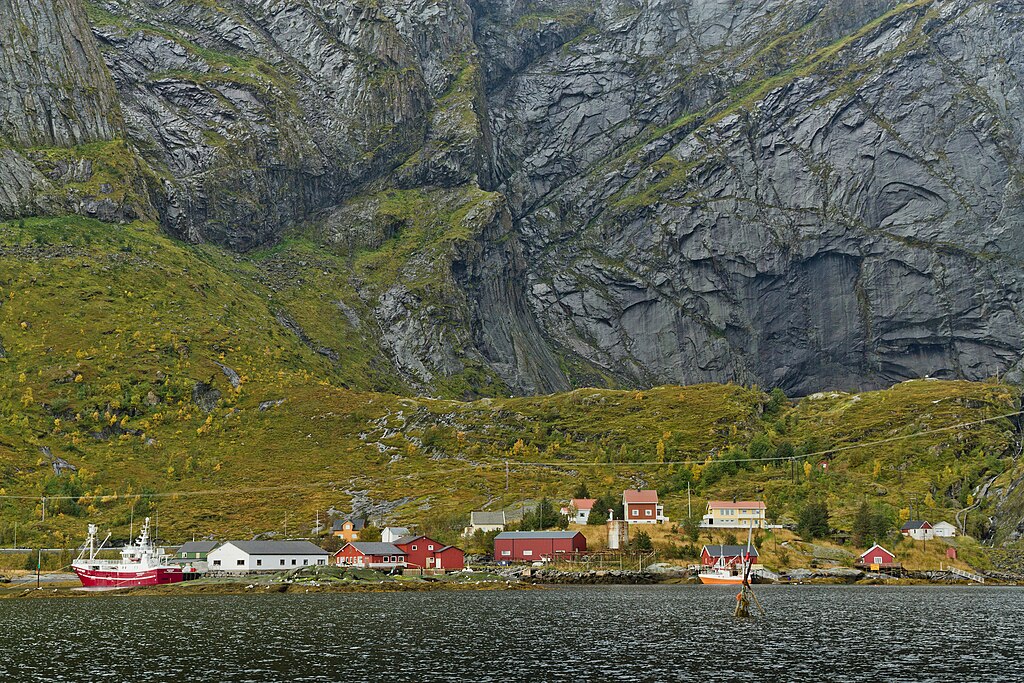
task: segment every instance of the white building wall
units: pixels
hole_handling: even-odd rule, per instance
[[[265,571],[279,571],[297,568],[305,566],[326,565],[328,561],[328,555],[299,554],[277,555],[250,555],[230,543],[226,543],[208,554],[209,571],[240,572]]]

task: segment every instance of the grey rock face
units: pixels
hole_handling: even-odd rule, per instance
[[[79,0],[5,0],[0,5],[0,138],[14,145],[25,147],[71,146],[115,137],[119,129],[118,99],[93,39],[85,13]]]
[[[599,31],[568,49],[549,53],[492,94],[494,141],[513,141],[495,152],[500,190],[507,192],[529,253],[531,303],[548,338],[630,383],[738,380],[800,392],[832,387],[873,388],[922,374],[976,379],[1018,369],[1021,345],[1019,245],[1022,222],[1021,106],[1021,26],[1010,6],[953,1],[897,11],[869,25],[879,6],[858,7],[865,28],[835,42],[837,7],[826,3],[702,3],[648,5],[623,19],[598,18]],[[811,30],[787,34],[802,47],[788,56],[764,39],[794,30],[809,19]]]
[[[126,221],[152,208],[168,231],[188,241],[211,241],[242,251],[277,241],[286,229],[311,222],[326,246],[340,252],[376,250],[406,234],[408,218],[383,204],[410,197],[451,235],[424,243],[394,269],[396,281],[355,283],[389,360],[412,385],[430,393],[466,372],[495,377],[516,392],[548,391],[586,382],[634,385],[734,380],[803,391],[872,388],[920,375],[980,379],[996,373],[1020,376],[1024,340],[1020,245],[1024,224],[1023,3],[956,0],[901,5],[892,0],[729,0],[604,0],[597,4],[566,0],[310,0],[300,3],[277,0],[99,0],[91,9],[94,37],[86,35],[80,0],[9,1],[3,8],[1,83],[0,217],[71,212]],[[104,193],[102,154],[31,155],[29,145],[67,146],[124,137],[132,182]],[[27,34],[10,28],[19,21],[40,28]]]

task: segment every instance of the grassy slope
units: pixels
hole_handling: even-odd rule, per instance
[[[895,515],[912,494],[935,499],[928,517],[947,520],[965,503],[966,489],[1013,465],[1005,455],[1013,433],[1007,421],[837,454],[826,471],[816,470],[793,485],[789,467],[757,466],[709,484],[708,465],[672,465],[744,452],[755,436],[773,452],[786,440],[800,452],[914,433],[921,429],[1013,411],[1018,391],[1002,384],[918,381],[859,396],[836,394],[761,414],[769,396],[756,388],[722,385],[657,388],[641,392],[586,389],[551,396],[459,402],[369,391],[388,380],[360,335],[322,294],[339,274],[300,241],[266,253],[241,258],[210,247],[186,247],[145,224],[116,227],[72,217],[0,225],[0,337],[7,356],[0,360],[0,487],[9,495],[79,495],[77,502],[51,502],[43,525],[38,501],[0,500],[0,536],[19,521],[20,539],[59,542],[61,534],[79,536],[87,518],[109,525],[126,525],[133,493],[223,490],[219,495],[177,496],[156,499],[165,538],[283,531],[286,513],[290,532],[308,531],[317,509],[349,510],[354,492],[365,491],[375,502],[411,499],[392,514],[395,521],[452,524],[473,507],[511,505],[524,498],[567,495],[581,479],[595,492],[630,485],[662,487],[669,515],[678,520],[685,514],[685,478],[691,477],[698,507],[707,496],[763,496],[782,517],[793,517],[805,500],[824,495],[844,527],[861,498],[887,506]],[[274,320],[274,312],[285,305],[313,339],[342,351],[338,364],[317,353]],[[290,287],[276,287],[266,274],[309,249],[303,276],[287,275]],[[206,382],[222,393],[209,415],[192,401],[195,382]],[[55,478],[42,446],[80,468],[78,474]],[[242,384],[235,390],[217,362],[238,371]],[[541,467],[513,463],[506,491],[503,461],[546,463]],[[259,403],[278,399],[285,402],[261,411]],[[141,501],[135,515],[152,510]]]

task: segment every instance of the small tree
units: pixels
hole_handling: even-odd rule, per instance
[[[808,503],[801,511],[798,522],[797,529],[801,536],[807,540],[812,540],[823,537],[828,535],[830,531],[829,520],[829,512],[825,501]]]
[[[653,549],[653,545],[649,534],[645,531],[639,531],[634,538],[631,544],[634,549],[641,551],[649,551]]]
[[[588,489],[586,483],[581,481],[575,489],[572,497],[578,499],[590,499],[590,494]]]
[[[375,526],[367,525],[359,533],[359,542],[379,542],[381,539],[381,534],[382,532],[380,528]]]

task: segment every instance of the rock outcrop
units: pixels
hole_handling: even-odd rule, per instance
[[[965,0],[799,0],[795,1],[635,0],[380,0],[204,0],[97,0],[88,4],[89,36],[82,0],[11,1],[3,6],[0,51],[0,217],[76,213],[112,222],[151,216],[183,240],[213,242],[241,252],[278,242],[286,230],[302,229],[340,253],[381,252],[376,271],[353,275],[360,309],[371,312],[383,352],[410,387],[434,393],[541,392],[582,384],[642,385],[735,380],[802,393],[830,388],[866,389],[922,375],[978,379],[997,374],[1021,375],[1024,337],[1021,237],[1024,226],[1024,64],[1024,3]]]

